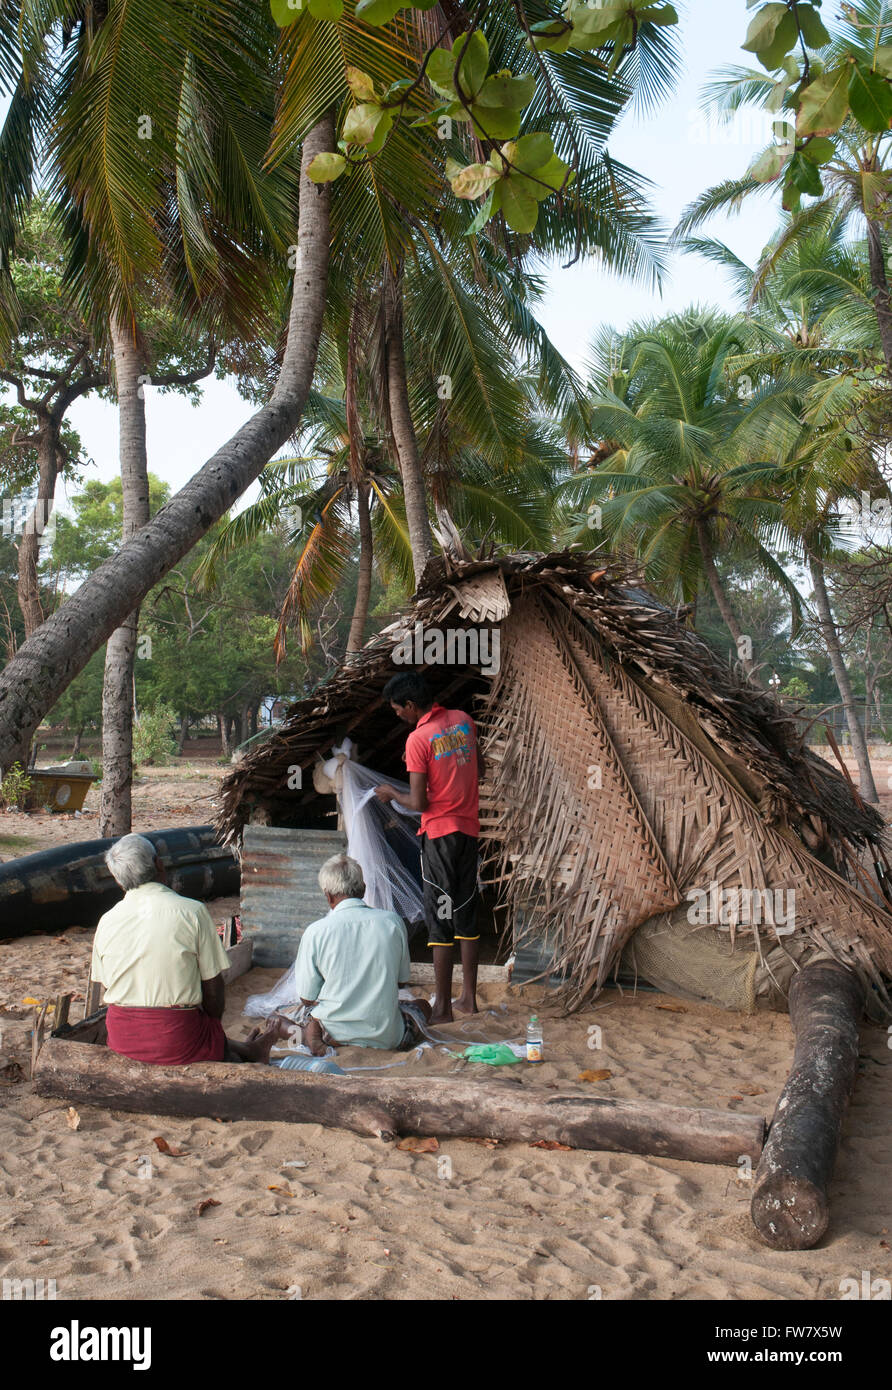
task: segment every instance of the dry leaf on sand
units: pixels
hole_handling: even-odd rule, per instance
[[[66,1117],[67,1123],[69,1128],[75,1131],[79,1129],[81,1121],[80,1116],[74,1107],[69,1106],[67,1110]]]
[[[532,1142],[529,1146],[550,1151],[572,1151],[572,1147],[555,1141],[541,1140]]]
[[[175,1157],[185,1156],[187,1151],[170,1145],[166,1139],[161,1136],[154,1136],[153,1141],[159,1151],[170,1156]]]
[[[765,1088],[757,1085],[749,1084],[738,1084],[738,1089],[743,1095],[753,1097],[767,1093]]]
[[[290,1188],[276,1185],[268,1185],[267,1190],[283,1194],[292,1197],[297,1196]]]
[[[611,1078],[613,1074],[611,1070],[607,1069],[600,1069],[596,1070],[585,1070],[579,1073],[578,1079],[587,1082],[599,1082]]]
[[[665,1003],[656,1004],[657,1009],[679,1013],[687,1013],[688,1011],[687,1007],[679,1004]]]
[[[216,1207],[222,1204],[218,1200],[211,1198],[205,1198],[197,1204],[196,1212],[199,1217],[202,1216],[205,1211],[212,1207]]]
[[[439,1150],[439,1141],[433,1137],[406,1136],[396,1145],[399,1150],[415,1153],[431,1153]]]

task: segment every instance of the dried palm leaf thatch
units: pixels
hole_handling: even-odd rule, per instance
[[[782,891],[795,900],[794,930],[882,986],[882,976],[892,977],[892,931],[885,822],[835,769],[803,746],[794,719],[777,701],[727,665],[671,611],[643,590],[636,575],[603,557],[571,551],[553,555],[518,555],[455,563],[442,559],[429,568],[410,613],[372,640],[351,664],[292,707],[282,727],[224,779],[219,827],[232,842],[258,805],[281,824],[303,824],[321,800],[311,791],[290,791],[289,773],[310,767],[347,733],[358,742],[360,758],[390,775],[398,772],[405,733],[380,695],[394,671],[394,646],[407,626],[498,625],[502,664],[491,684],[480,664],[424,668],[440,702],[475,707],[488,768],[480,796],[485,872],[517,930],[544,935],[573,1007],[600,989],[637,926],[711,888],[759,896]],[[726,929],[768,958],[784,940],[771,924],[731,919]]]

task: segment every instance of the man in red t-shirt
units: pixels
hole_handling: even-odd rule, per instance
[[[396,801],[407,809],[421,812],[421,860],[428,942],[434,951],[435,993],[431,1022],[453,1022],[453,1006],[467,1013],[477,1012],[476,991],[479,938],[477,927],[478,800],[479,782],[484,770],[474,722],[467,713],[434,703],[423,676],[408,672],[394,677],[383,690],[384,698],[389,700],[398,718],[414,727],[406,741],[406,760],[411,792],[401,793],[387,783],[377,787],[376,794],[381,801]],[[451,999],[454,942],[459,941],[464,984],[459,999]]]

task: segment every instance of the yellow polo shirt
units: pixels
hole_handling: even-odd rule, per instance
[[[180,896],[159,882],[150,882],[127,892],[124,898],[100,919],[93,942],[92,978],[105,985],[105,1002],[127,1007],[160,1008],[196,1006],[202,1003],[201,984],[228,969],[230,962],[205,904]]]

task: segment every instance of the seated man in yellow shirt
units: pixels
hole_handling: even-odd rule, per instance
[[[267,1063],[275,1041],[286,1034],[285,1025],[276,1021],[261,1034],[257,1029],[245,1043],[226,1037],[221,1024],[225,994],[223,975],[230,963],[206,905],[176,894],[164,884],[164,868],[151,842],[136,833],[120,838],[105,855],[106,864],[126,896],[100,919],[93,942],[92,979],[104,984],[109,1048],[136,1061],[177,1066],[198,1061],[243,1061]]]

